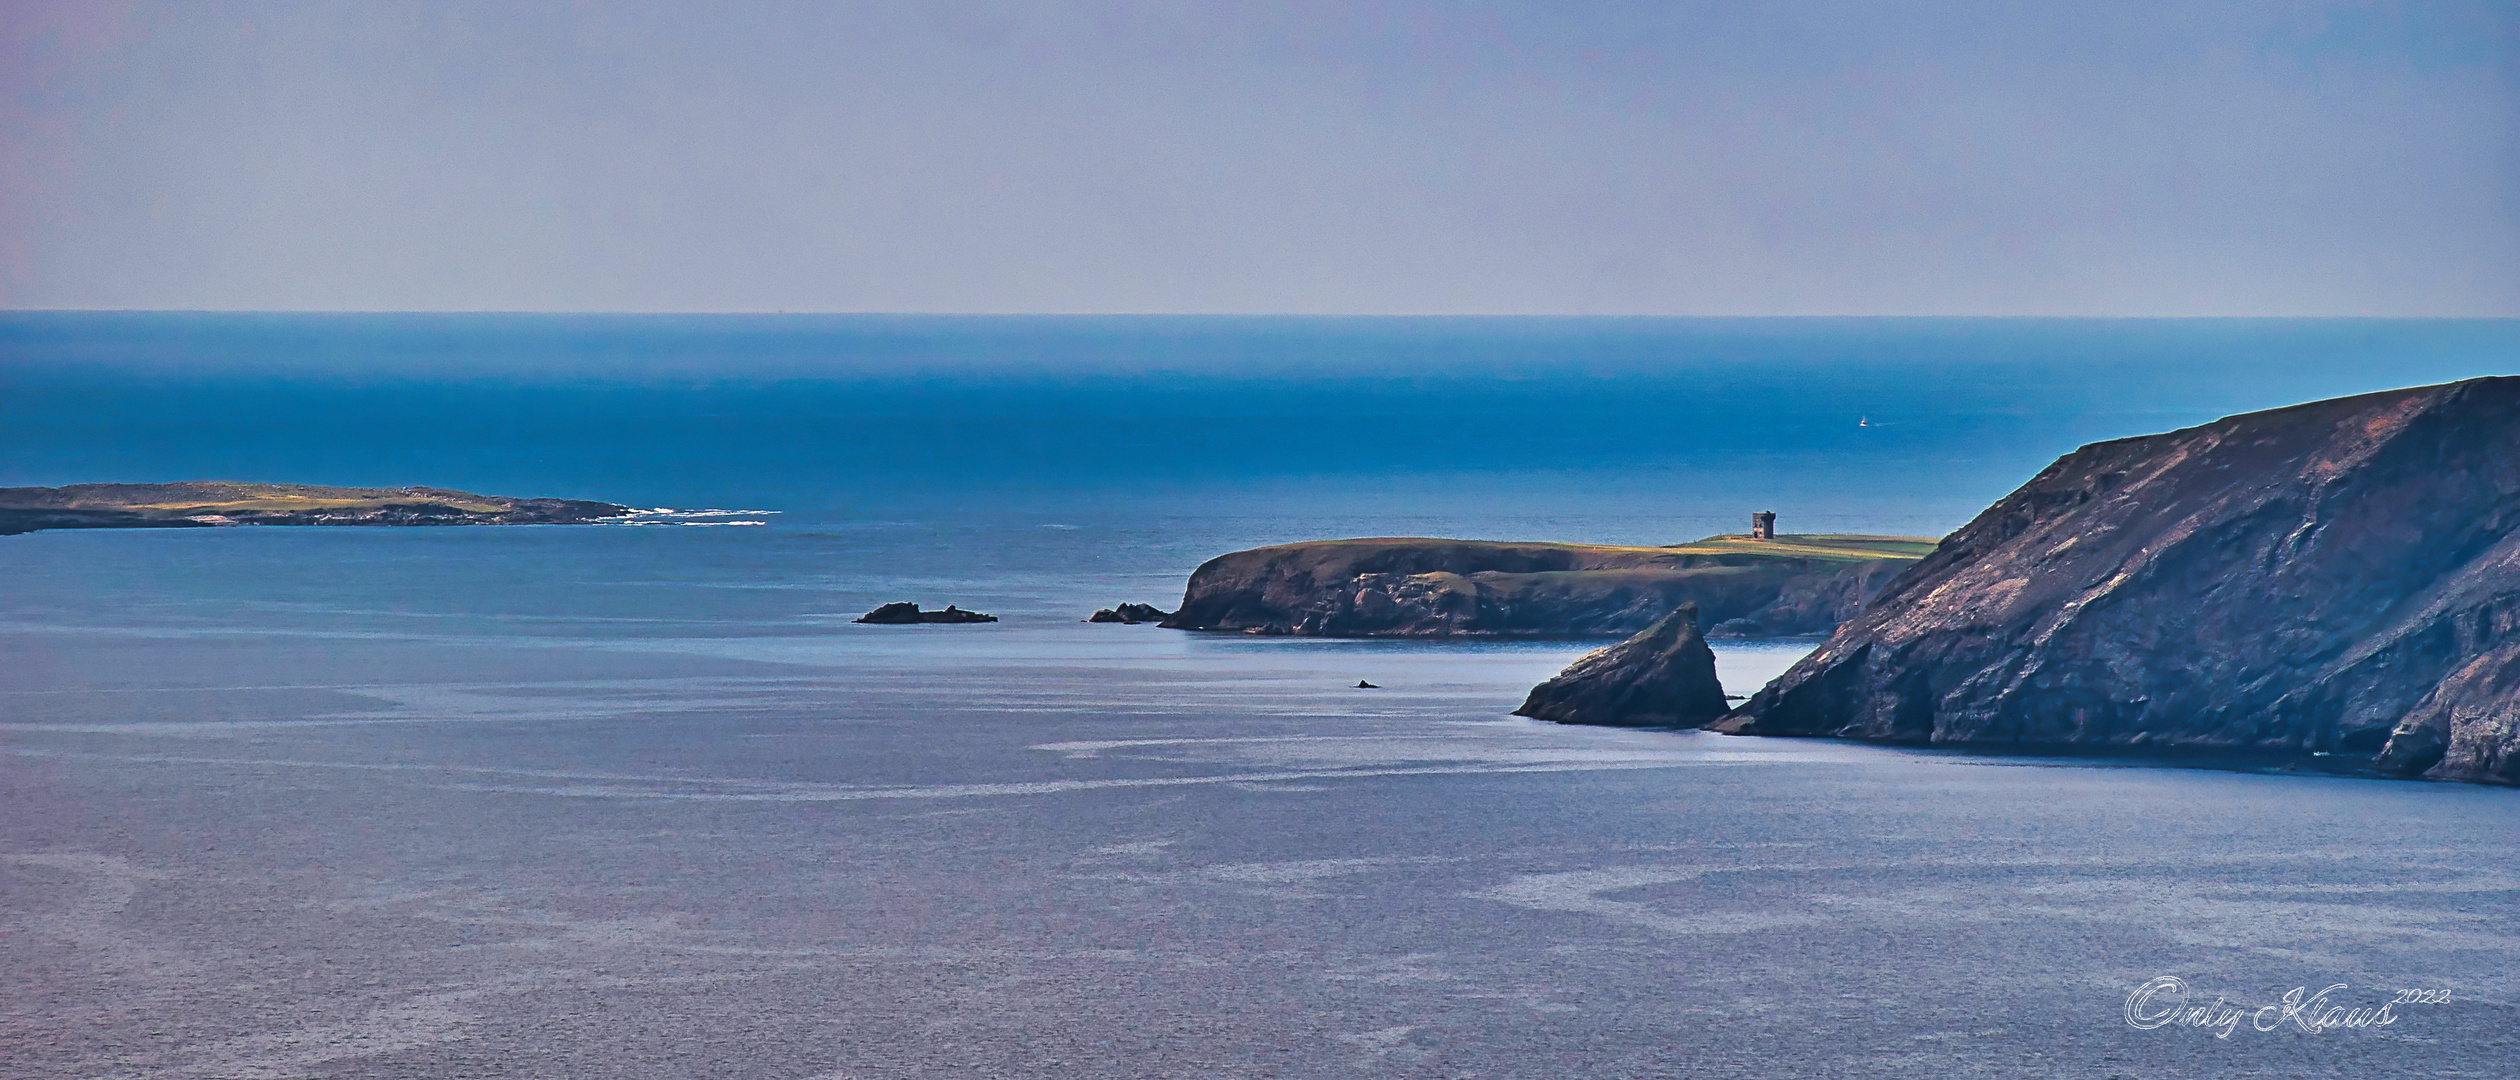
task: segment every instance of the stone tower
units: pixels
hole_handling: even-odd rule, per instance
[[[1759,511],[1752,514],[1751,538],[1755,540],[1773,540],[1775,536],[1774,526],[1776,515],[1773,511]]]

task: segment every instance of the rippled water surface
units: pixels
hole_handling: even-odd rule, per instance
[[[1131,522],[1031,530],[995,574],[875,567],[868,527],[777,517],[758,529],[225,530],[33,534],[0,547],[11,589],[0,637],[0,864],[8,921],[7,1073],[32,1076],[1396,1076],[2509,1075],[2520,886],[2508,789],[1985,759],[1812,742],[1556,727],[1506,716],[1524,690],[1588,646],[1266,640],[1074,621],[1092,606],[1165,596],[1176,575],[1071,568],[1093,550],[1161,550],[1120,533],[1233,526]],[[2298,986],[2364,1008],[2416,987],[2450,990],[2449,1004],[2400,1006],[2391,1025],[2327,1031],[2129,1027],[2127,994],[2160,975],[2256,1010]],[[845,618],[896,596],[1000,612],[994,626],[865,627]],[[1780,669],[1807,642],[1726,649],[1723,670],[1738,690]],[[933,551],[963,526],[891,523],[876,531]]]

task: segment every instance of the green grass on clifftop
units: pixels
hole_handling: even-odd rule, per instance
[[[1541,541],[1496,541],[1409,537],[1374,537],[1292,542],[1253,549],[1260,552],[1302,551],[1329,554],[1421,545],[1441,545],[1487,549],[1548,549],[1607,554],[1664,555],[1744,555],[1851,562],[1885,559],[1921,559],[1937,546],[1939,539],[1926,537],[1844,534],[1782,534],[1772,540],[1755,540],[1745,535],[1720,535],[1680,544],[1653,546],[1590,544]]]
[[[1781,534],[1772,540],[1755,540],[1746,535],[1721,535],[1659,549],[1687,554],[1744,554],[1850,562],[1884,559],[1920,559],[1932,552],[1939,542],[1935,538],[1841,534]]]

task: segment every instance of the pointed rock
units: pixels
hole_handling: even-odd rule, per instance
[[[1697,625],[1697,607],[1688,603],[1624,642],[1583,656],[1556,677],[1534,688],[1516,715],[1564,723],[1643,727],[1699,726],[1723,716],[1728,707],[1716,675],[1713,655]]]

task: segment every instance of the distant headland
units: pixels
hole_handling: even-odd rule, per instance
[[[379,489],[217,481],[148,484],[86,484],[57,487],[0,488],[0,535],[69,528],[174,528],[261,525],[298,526],[414,526],[587,524],[628,516],[631,508],[609,503],[580,500],[494,496],[427,487]]]
[[[1650,627],[1684,604],[1695,604],[1713,637],[1825,635],[1935,546],[1927,537],[1774,534],[1772,513],[1755,517],[1753,532],[1661,547],[1406,538],[1345,539],[1271,546],[1218,556],[1194,571],[1179,610],[1161,624],[1170,628],[1327,637],[1616,637]]]

